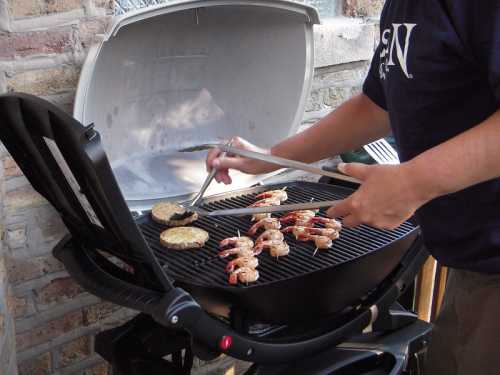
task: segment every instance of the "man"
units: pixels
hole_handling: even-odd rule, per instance
[[[312,162],[359,147],[388,134],[392,128],[402,163],[398,166],[350,164],[340,164],[339,170],[362,181],[361,188],[327,213],[333,217],[342,216],[345,227],[364,223],[380,228],[395,228],[415,213],[420,224],[426,246],[438,261],[451,268],[443,309],[436,323],[433,340],[429,353],[428,374],[500,374],[500,235],[500,18],[500,0],[387,0],[381,18],[381,36],[362,94],[352,98],[308,130],[287,139],[268,150],[263,150],[240,139],[235,139],[235,146],[265,152],[291,159]],[[274,169],[272,165],[237,157],[219,158],[220,150],[212,150],[207,159],[208,168],[218,168],[217,182],[232,183],[227,169],[232,168],[255,174],[268,172]]]

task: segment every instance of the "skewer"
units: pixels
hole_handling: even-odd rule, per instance
[[[319,249],[317,246],[313,254],[314,257]]]

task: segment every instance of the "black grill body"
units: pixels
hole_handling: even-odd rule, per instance
[[[314,257],[314,243],[296,241],[291,233],[285,236],[291,250],[289,255],[275,260],[265,251],[259,257],[259,280],[253,284],[232,286],[228,284],[228,275],[224,269],[228,259],[221,259],[217,254],[219,250],[218,244],[223,238],[246,234],[252,223],[249,217],[204,217],[192,224],[209,232],[211,238],[201,250],[179,251],[167,249],[159,243],[160,233],[168,227],[155,223],[147,213],[137,221],[145,238],[169,276],[179,285],[190,292],[206,308],[219,314],[230,311],[232,307],[243,309],[256,318],[269,323],[297,322],[336,312],[360,302],[361,298],[383,281],[396,267],[417,236],[417,228],[408,222],[393,231],[379,230],[364,225],[353,229],[343,228],[340,237],[329,250],[319,250]],[[245,207],[256,201],[255,195],[263,191],[286,187],[289,198],[286,203],[299,203],[314,200],[329,200],[342,199],[353,192],[349,189],[331,185],[305,182],[254,187],[212,197],[205,200],[203,207],[209,211],[226,208]],[[319,215],[326,216],[322,210]]]

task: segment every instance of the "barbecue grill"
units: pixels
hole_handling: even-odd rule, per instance
[[[101,45],[92,50],[82,72],[75,108],[75,119],[44,100],[25,94],[0,95],[1,140],[31,183],[57,210],[71,233],[56,246],[53,254],[64,263],[69,273],[88,291],[104,299],[141,312],[138,316],[123,326],[99,334],[96,339],[96,351],[112,364],[116,374],[186,374],[191,370],[193,354],[208,360],[222,353],[254,363],[248,374],[337,374],[400,373],[414,361],[419,365],[431,328],[395,302],[410,287],[427,254],[422,248],[418,228],[410,220],[393,231],[380,230],[365,226],[354,229],[343,229],[332,249],[314,254],[314,245],[286,238],[292,253],[276,260],[265,253],[259,256],[259,280],[251,284],[228,285],[225,262],[217,256],[219,240],[247,231],[251,224],[248,217],[204,217],[191,224],[210,232],[210,240],[198,251],[170,251],[160,245],[159,235],[166,227],[152,221],[148,212],[155,201],[190,197],[206,174],[201,153],[187,156],[174,150],[213,138],[239,133],[266,146],[296,130],[312,74],[312,24],[319,20],[313,8],[287,1],[219,1],[191,1],[135,12],[117,21]],[[274,185],[255,185],[259,179],[235,175],[236,187],[212,189],[212,195],[201,202],[207,211],[248,206],[261,191],[286,187],[290,203],[341,199],[351,194],[356,185],[297,182]],[[275,85],[287,88],[287,106],[277,104]],[[238,99],[233,85],[247,88]],[[261,85],[259,95],[249,90]]]

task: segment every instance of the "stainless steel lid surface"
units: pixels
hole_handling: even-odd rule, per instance
[[[160,199],[178,199],[197,191],[206,175],[204,163],[206,152],[176,153],[179,148],[224,139],[237,134],[263,146],[269,146],[298,130],[313,75],[313,24],[319,22],[317,12],[312,8],[295,2],[279,0],[251,1],[205,0],[174,2],[129,13],[115,20],[102,42],[91,49],[81,74],[73,115],[84,124],[94,123],[99,132],[123,194],[131,206],[147,206]],[[235,174],[233,185],[229,187],[213,184],[207,194],[248,186],[258,181],[260,177]]]

